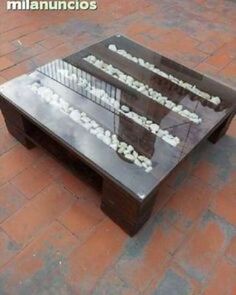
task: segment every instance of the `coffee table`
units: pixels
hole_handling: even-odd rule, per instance
[[[103,191],[101,203],[102,210],[128,233],[133,236],[149,218],[156,199],[159,186],[178,165],[207,138],[215,144],[225,133],[236,111],[235,90],[228,87],[146,48],[123,36],[116,35],[70,56],[62,60],[56,60],[39,68],[31,74],[21,76],[2,85],[0,95],[0,106],[9,132],[25,146],[30,149],[37,145],[46,149],[59,158],[76,164],[81,161],[98,173],[103,178]]]

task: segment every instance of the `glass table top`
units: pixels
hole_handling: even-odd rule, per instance
[[[87,164],[91,166],[99,173],[115,182],[135,198],[142,200],[156,190],[161,181],[216,127],[235,109],[234,97],[235,91],[205,76],[201,75],[147,49],[122,36],[114,36],[77,53],[62,60],[56,60],[40,68],[28,75],[24,75],[4,84],[1,88],[1,95],[41,127],[75,151]],[[183,81],[193,85],[205,93],[220,98],[220,103],[215,104],[190,90],[180,86],[178,81]],[[122,55],[122,51],[113,51],[113,45],[118,49],[129,53],[132,59]],[[161,72],[170,74],[170,78]],[[187,117],[183,111],[187,109]],[[89,61],[88,56],[94,57]],[[141,64],[136,62],[140,58]],[[151,67],[144,67],[143,63]],[[145,86],[143,91],[141,83]],[[195,121],[196,116],[200,122]]]

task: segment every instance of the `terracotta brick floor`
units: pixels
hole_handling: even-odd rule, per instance
[[[189,159],[182,166],[161,189],[154,212],[150,220],[137,236],[131,239],[100,211],[100,193],[93,182],[89,184],[80,176],[75,175],[40,149],[27,150],[8,134],[0,112],[0,295],[55,295],[87,294],[106,295],[155,295],[236,295],[236,119],[231,125],[226,136],[215,145],[207,143]],[[114,33],[123,33],[163,54],[235,87],[236,81],[236,5],[234,1],[192,0],[121,0],[117,1],[99,0],[99,9],[95,12],[17,12],[4,12],[5,0],[1,0],[0,21],[0,83],[31,70],[53,59],[65,56]]]

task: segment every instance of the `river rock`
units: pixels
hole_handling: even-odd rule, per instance
[[[81,118],[80,112],[77,110],[75,110],[71,112],[69,116],[72,117],[70,118],[77,122],[79,122]]]
[[[113,51],[116,52],[117,50],[117,49],[116,45],[112,44],[110,44],[108,48]]]

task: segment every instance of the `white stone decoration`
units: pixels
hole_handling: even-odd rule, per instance
[[[108,93],[104,90],[96,87],[92,85],[89,81],[84,78],[80,77],[75,74],[70,74],[67,69],[59,69],[58,71],[62,76],[67,78],[67,79],[76,81],[78,85],[93,95],[114,108],[120,113],[129,118],[135,122],[148,130],[152,133],[161,138],[166,142],[171,145],[175,147],[180,143],[180,139],[177,137],[169,133],[169,131],[161,129],[159,125],[150,120],[144,116],[142,116],[133,111],[130,111],[130,108],[128,106],[124,105],[121,106],[119,101],[112,97],[110,97]]]
[[[62,112],[67,115],[75,122],[87,130],[93,135],[95,136],[105,144],[117,152],[136,165],[136,166],[141,167],[148,173],[152,170],[152,161],[145,156],[141,155],[136,151],[132,145],[129,145],[125,142],[118,139],[116,134],[112,133],[110,130],[106,130],[97,122],[93,119],[89,117],[86,113],[79,110],[75,108],[66,101],[62,99],[59,95],[49,88],[44,86],[40,82],[36,82],[28,86],[36,94],[40,96],[45,102],[53,106],[58,109]]]
[[[84,60],[110,75],[134,89],[138,91],[156,102],[173,111],[193,122],[197,124],[201,124],[202,120],[197,114],[186,109],[183,105],[179,104],[178,105],[167,97],[156,91],[143,83],[124,73],[120,70],[111,65],[106,63],[102,60],[97,59],[94,55],[90,55],[86,57],[85,56]]]
[[[217,96],[212,96],[208,93],[198,89],[196,85],[193,85],[189,83],[177,78],[172,75],[165,72],[156,67],[155,65],[150,63],[146,61],[141,58],[136,57],[130,54],[130,53],[123,49],[119,49],[113,44],[108,45],[108,49],[138,64],[143,67],[144,67],[153,72],[171,81],[175,84],[176,84],[205,99],[216,105],[218,105],[221,103],[221,99]]]

